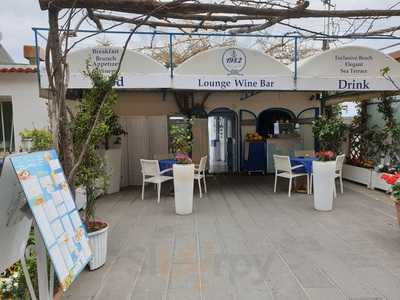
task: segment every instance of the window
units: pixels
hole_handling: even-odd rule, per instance
[[[13,116],[12,103],[11,101],[7,101],[0,99],[0,153],[14,152],[15,148],[14,134],[13,121]]]

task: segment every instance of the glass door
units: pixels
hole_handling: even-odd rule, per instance
[[[223,108],[218,108],[209,113],[208,121],[209,133],[210,164],[210,173],[228,173],[237,172],[238,168],[237,141],[237,116],[235,112],[229,109]]]

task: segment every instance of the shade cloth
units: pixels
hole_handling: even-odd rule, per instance
[[[312,173],[312,163],[317,159],[314,157],[291,157],[290,160],[292,166],[301,165],[303,165],[303,168],[299,168],[294,170],[295,173],[305,172],[309,174],[307,175],[311,175]]]

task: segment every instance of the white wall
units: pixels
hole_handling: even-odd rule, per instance
[[[37,79],[37,74],[33,73],[5,73],[0,75],[0,96],[11,97],[13,108],[14,135],[15,137],[15,148],[17,152],[20,147],[20,137],[19,133],[25,129],[32,129],[34,128],[39,129],[48,128],[48,116],[46,100],[39,98],[39,93]]]

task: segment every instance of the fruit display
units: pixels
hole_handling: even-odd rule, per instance
[[[263,136],[262,136],[256,132],[252,133],[247,133],[246,136],[246,141],[251,142],[260,142],[265,140]]]

